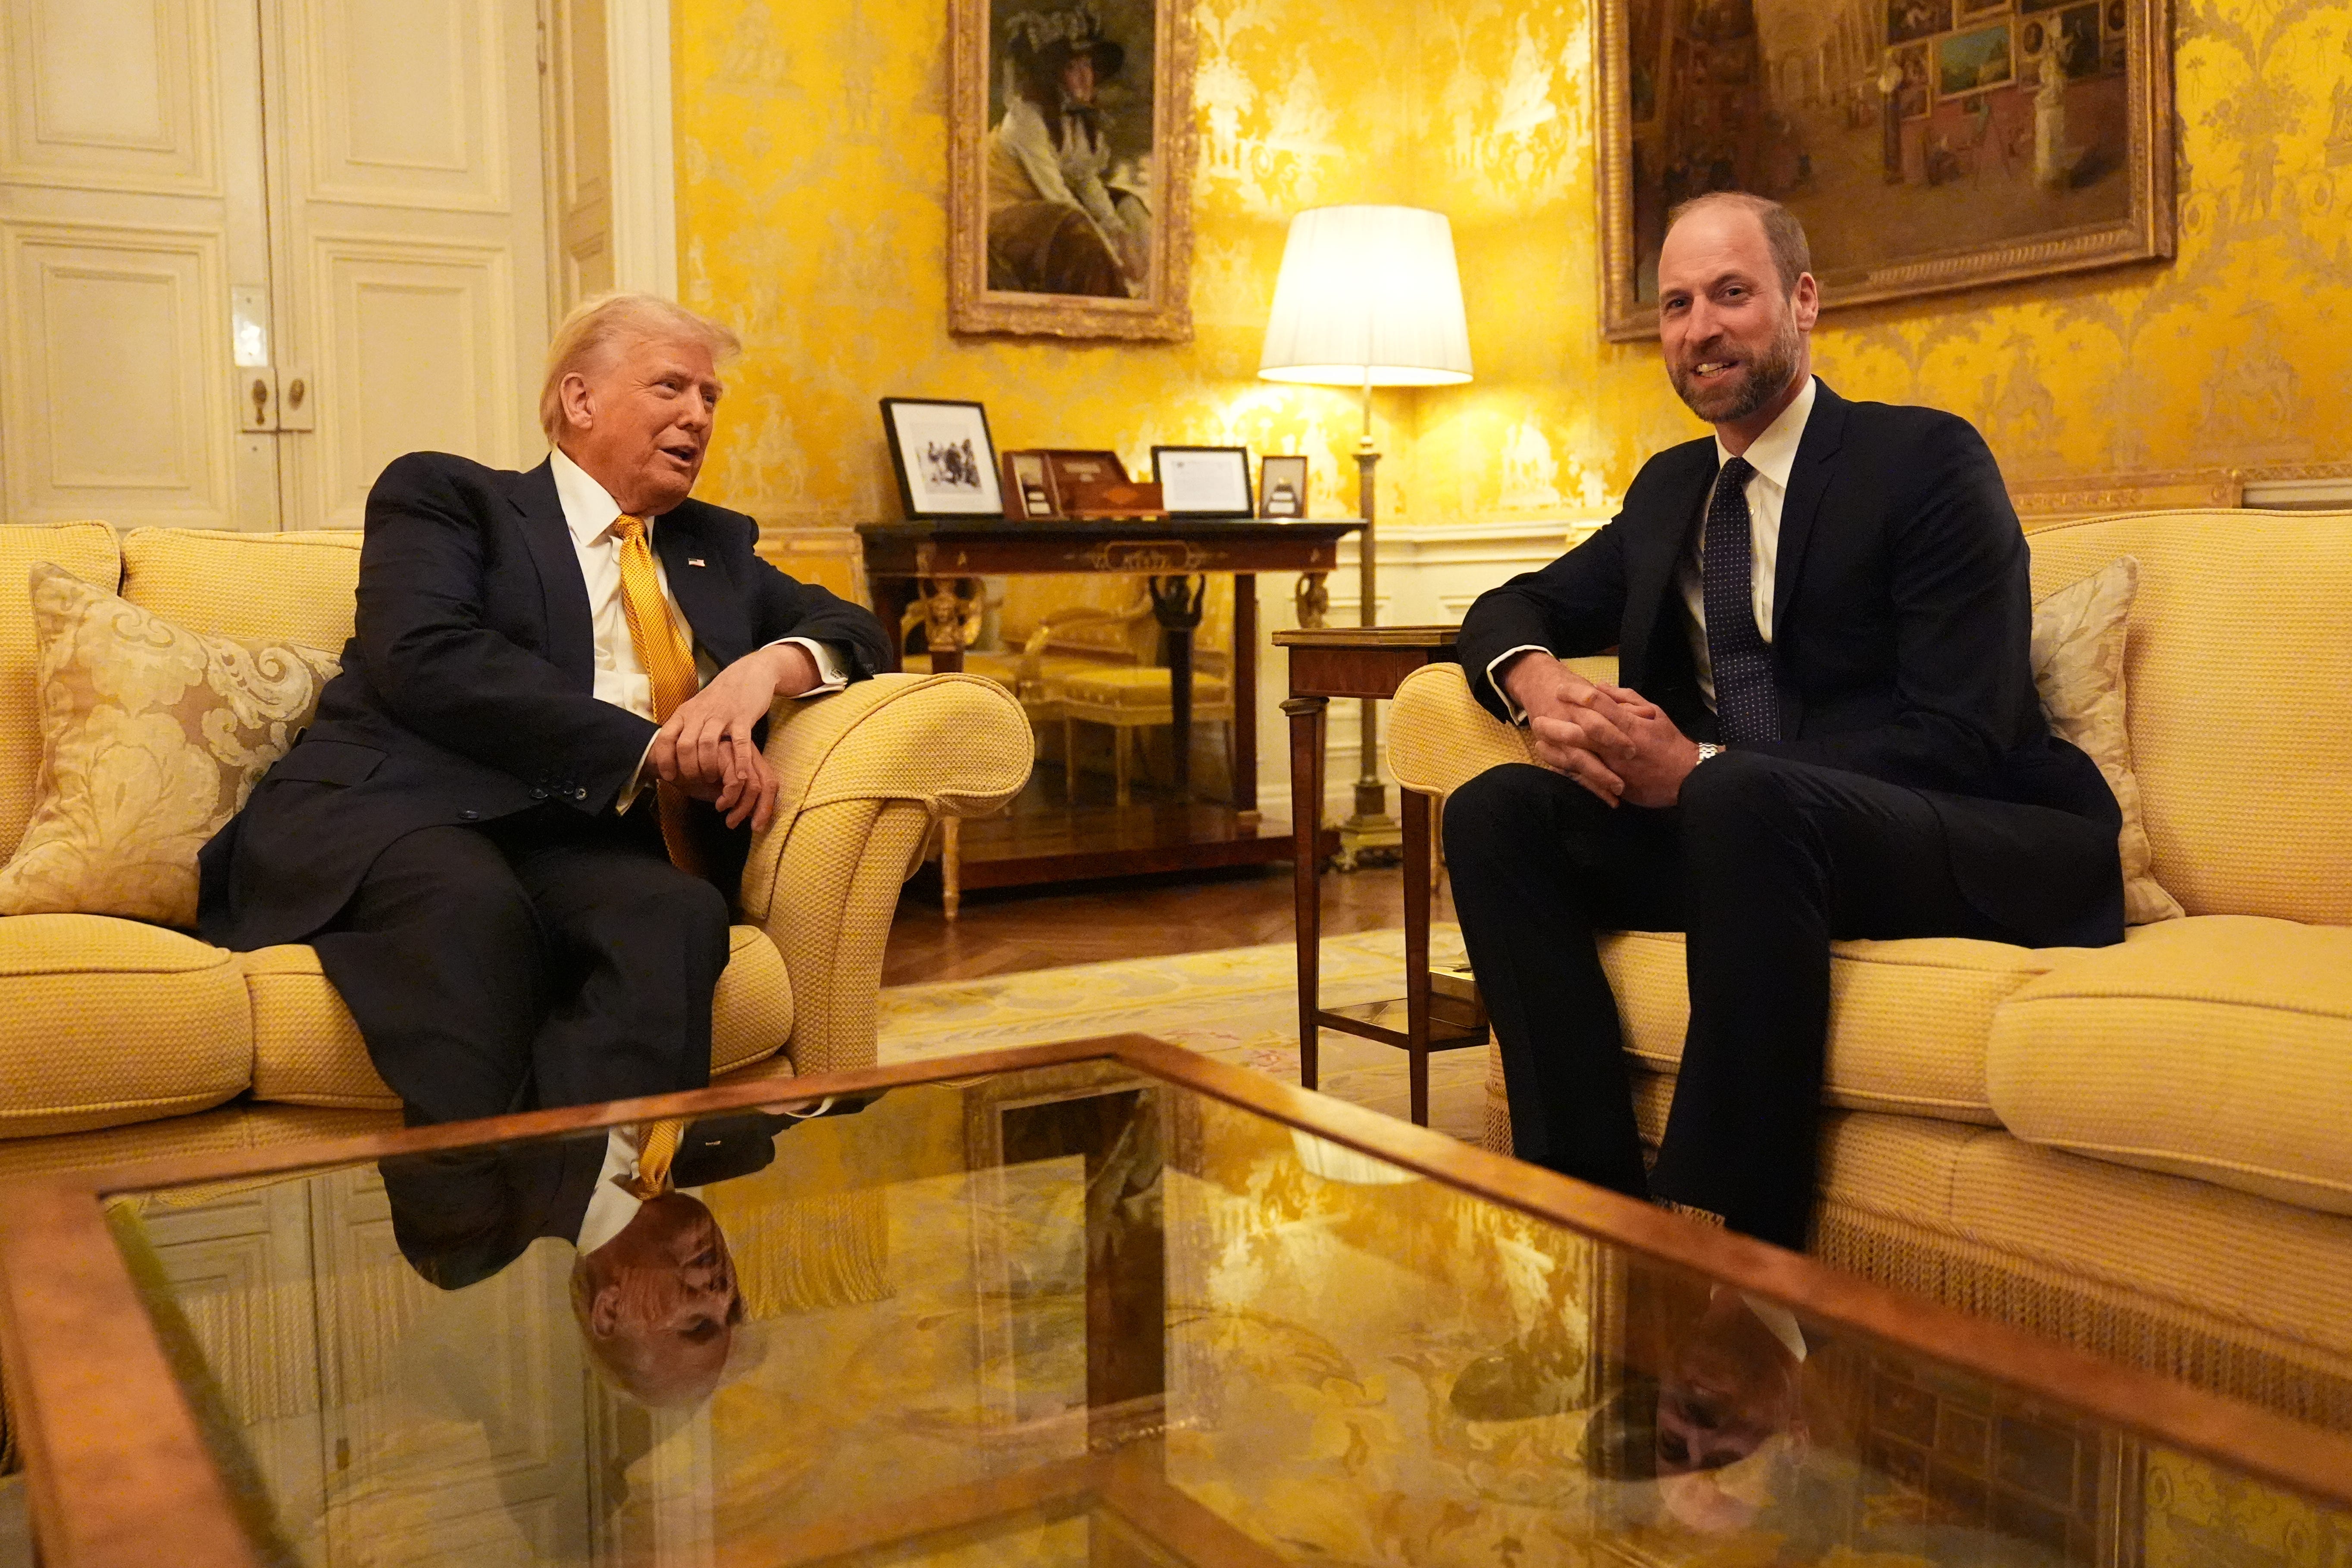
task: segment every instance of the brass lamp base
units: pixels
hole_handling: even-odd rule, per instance
[[[1340,845],[1332,865],[1339,871],[1350,871],[1372,866],[1399,864],[1402,860],[1402,837],[1401,825],[1386,812],[1386,787],[1377,783],[1359,782],[1355,788],[1355,811],[1338,828]]]

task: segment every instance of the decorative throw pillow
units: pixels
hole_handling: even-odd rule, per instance
[[[47,563],[36,563],[28,575],[39,659],[43,754],[34,814],[14,858],[0,873],[0,913],[81,912],[121,916],[185,928],[196,920],[198,849],[239,809],[253,784],[292,744],[340,665],[327,653],[297,645],[198,636]]]
[[[2133,769],[2127,728],[2125,659],[2128,618],[2139,575],[2137,558],[2126,556],[2038,602],[2032,622],[2032,660],[2042,705],[2053,730],[2095,760],[2117,800],[2123,817],[2118,844],[2124,877],[2126,922],[2143,924],[2183,917],[2184,908],[2153,879],[2151,847],[2142,820],[2139,790]]]

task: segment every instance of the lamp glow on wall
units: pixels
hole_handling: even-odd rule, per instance
[[[1260,377],[1281,382],[1356,386],[1362,390],[1363,430],[1359,447],[1360,625],[1376,624],[1375,473],[1380,456],[1370,435],[1372,387],[1460,384],[1473,378],[1466,321],[1449,220],[1439,212],[1398,205],[1349,205],[1303,210],[1291,222],[1262,355]],[[1401,841],[1378,775],[1377,711],[1373,700],[1362,702],[1361,760],[1353,815],[1341,828],[1343,858],[1354,862],[1365,847],[1384,847]]]

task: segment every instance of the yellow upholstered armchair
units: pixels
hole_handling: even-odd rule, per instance
[[[237,954],[213,948],[186,931],[74,907],[0,917],[0,1175],[230,1148],[397,1124],[398,1101],[372,1068],[352,1019],[305,944]],[[755,839],[738,894],[741,911],[714,1006],[713,1072],[804,1073],[868,1065],[875,1061],[879,969],[897,896],[937,820],[993,813],[1024,785],[1033,763],[1031,729],[1005,688],[971,675],[892,675],[860,683],[833,697],[777,706],[766,750],[783,784],[772,825]],[[356,531],[258,535],[149,528],[121,537],[102,522],[0,529],[0,852],[15,854],[47,783],[41,653],[23,584],[33,563],[47,561],[174,626],[203,636],[275,639],[339,655],[351,630],[361,540]]]
[[[2182,913],[2144,908],[2120,944],[2100,949],[2033,949],[1956,938],[1833,943],[1816,1217],[1810,1249],[1826,1261],[2310,1420],[2352,1424],[2352,778],[2337,750],[2311,741],[2352,730],[2352,514],[2198,509],[2053,521],[2028,531],[2035,595],[2047,599],[2131,559],[2136,583],[2095,639],[2126,780],[2117,795],[2144,826],[2150,875]],[[1671,1101],[1688,1014],[1681,934],[1617,931],[1597,944],[1618,1004],[1639,1127],[1654,1143]],[[1478,707],[1458,666],[1432,666],[1402,683],[1390,728],[1389,764],[1400,784],[1443,798],[1486,768],[1528,760],[1521,734]],[[1488,1143],[1508,1149],[1507,1089],[1490,1067]],[[2211,719],[2216,660],[2247,700]],[[2035,629],[2038,662],[2067,635],[2056,616]]]

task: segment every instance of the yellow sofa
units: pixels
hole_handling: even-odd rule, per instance
[[[156,1156],[237,1148],[396,1124],[398,1101],[372,1068],[353,1023],[305,945],[235,955],[178,931],[101,915],[43,914],[0,917],[0,1178]],[[991,813],[1019,790],[1031,767],[1032,736],[1017,703],[999,686],[973,676],[886,676],[815,702],[779,705],[766,752],[783,783],[774,824],[755,840],[740,890],[742,915],[716,1000],[713,1072],[801,1073],[867,1065],[875,1058],[879,966],[899,886],[915,866],[936,817]],[[31,563],[50,561],[202,634],[286,637],[339,654],[351,629],[360,539],[349,531],[254,535],[155,529],[119,536],[105,523],[0,528],[0,847],[12,854],[33,809],[41,756],[34,629],[23,584]]]
[[[2117,948],[2031,951],[1962,940],[1837,943],[1815,1254],[1865,1274],[2326,1425],[2352,1425],[2352,512],[2169,511],[2053,523],[2030,535],[2037,595],[2049,594],[2128,553],[2142,564],[2126,657],[2129,736],[2158,879],[2187,909],[2187,918],[2133,928]],[[1397,697],[1389,762],[1402,784],[1443,797],[1488,766],[1527,759],[1520,735],[1475,705],[1458,667],[1432,667],[1408,680]],[[1625,1027],[1644,1136],[1655,1141],[1670,1098],[1687,1013],[1680,936],[1621,932],[1601,944]],[[1499,1065],[1490,1059],[1490,1144],[1508,1148]]]

